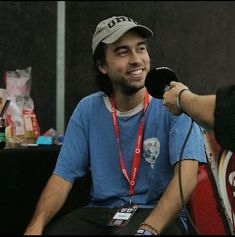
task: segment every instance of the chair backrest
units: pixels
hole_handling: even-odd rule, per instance
[[[202,131],[205,139],[205,147],[208,160],[208,164],[204,165],[200,165],[199,169],[197,185],[190,199],[188,204],[192,221],[200,235],[227,235],[232,234],[234,229],[233,216],[234,215],[233,210],[235,210],[234,194],[232,190],[234,190],[234,165],[230,165],[232,161],[235,165],[235,157],[233,153],[226,151],[222,151],[215,139],[213,132]]]

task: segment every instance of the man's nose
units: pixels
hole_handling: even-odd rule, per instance
[[[137,52],[133,51],[130,55],[129,65],[130,63],[131,65],[134,64],[139,64],[141,62],[141,58],[139,54]]]

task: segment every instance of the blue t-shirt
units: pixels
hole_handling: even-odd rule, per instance
[[[121,171],[118,147],[113,124],[110,102],[103,92],[97,92],[82,99],[75,109],[68,124],[64,141],[57,162],[54,173],[73,183],[77,179],[85,175],[88,169],[90,169],[92,178],[91,197],[91,201],[90,205],[108,207],[117,207],[129,201],[129,184]],[[143,138],[143,147],[137,177],[136,184],[134,189],[135,193],[132,200],[141,207],[154,207],[173,177],[173,167],[179,160],[181,149],[191,124],[191,118],[184,114],[177,116],[172,116],[162,104],[162,100],[151,98],[150,102],[145,115]],[[120,141],[122,154],[128,174],[130,177],[134,152],[138,130],[143,109],[142,103],[134,109],[124,113],[117,111]],[[182,159],[192,159],[201,162],[206,162],[203,137],[200,129],[198,125],[194,123],[192,131],[185,147]]]

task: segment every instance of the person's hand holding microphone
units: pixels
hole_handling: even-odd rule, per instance
[[[179,82],[173,81],[171,81],[164,94],[163,95],[163,105],[167,107],[168,111],[175,115],[179,115],[184,112],[181,106],[180,100],[181,94],[185,91],[189,91],[188,87],[183,84]]]

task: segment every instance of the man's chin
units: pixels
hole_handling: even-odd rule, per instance
[[[124,94],[128,95],[132,95],[136,93],[140,90],[144,88],[144,85],[140,85],[142,86],[135,87],[131,87],[125,88],[124,93]]]

